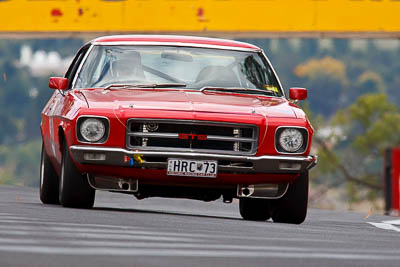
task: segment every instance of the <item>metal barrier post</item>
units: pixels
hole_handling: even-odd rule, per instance
[[[397,215],[400,215],[400,148],[398,147],[397,147],[392,149],[392,192],[392,211],[397,211]]]
[[[392,150],[393,149],[389,148],[385,150],[384,159],[384,170],[383,185],[385,204],[385,215],[390,215],[392,208]]]

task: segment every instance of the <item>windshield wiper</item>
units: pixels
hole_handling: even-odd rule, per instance
[[[122,89],[135,88],[167,88],[182,87],[186,87],[186,84],[180,83],[154,83],[152,84],[112,84],[106,87],[105,90],[108,90],[114,88]]]
[[[239,92],[260,92],[264,94],[271,95],[276,95],[272,92],[270,92],[266,90],[253,88],[249,88],[233,87],[217,87],[207,86],[200,89],[201,92],[208,91],[220,91]]]

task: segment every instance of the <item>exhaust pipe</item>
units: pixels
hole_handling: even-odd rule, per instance
[[[240,197],[255,198],[272,199],[276,199],[282,197],[286,192],[288,188],[289,184],[287,183],[284,183],[280,184],[266,184],[244,185],[238,185],[237,191],[237,195],[240,199]]]
[[[120,179],[119,178],[118,185],[120,189],[125,191],[129,191],[131,186],[130,187],[130,183],[126,182],[126,180]]]
[[[88,181],[91,187],[92,187],[97,190],[111,191],[124,192],[137,192],[138,190],[138,180],[136,179],[124,179],[116,177],[97,176],[88,174]]]

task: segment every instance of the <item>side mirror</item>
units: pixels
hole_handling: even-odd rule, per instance
[[[307,97],[307,89],[303,88],[290,88],[289,91],[289,98],[293,100],[305,100]]]
[[[66,90],[68,87],[68,80],[67,78],[57,77],[50,77],[49,82],[49,87],[53,89],[60,90]]]

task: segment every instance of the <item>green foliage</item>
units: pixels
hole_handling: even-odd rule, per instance
[[[316,125],[321,131],[317,132],[315,148],[319,156],[319,163],[313,175],[318,175],[311,180],[316,184],[329,184],[334,187],[344,186],[347,201],[351,210],[353,204],[362,201],[369,201],[376,209],[377,201],[381,196],[381,173],[383,161],[383,154],[385,149],[392,146],[400,145],[400,111],[397,106],[389,101],[387,95],[380,93],[362,95],[352,104],[347,108],[339,110],[334,118],[330,122],[317,121]],[[323,128],[330,129],[330,134],[326,136],[320,136]]]
[[[0,40],[0,184],[13,184],[31,186],[38,186],[39,182],[39,172],[41,141],[40,140],[40,129],[41,111],[45,105],[53,91],[48,88],[48,77],[36,77],[31,74],[29,69],[18,66],[18,60],[20,56],[20,50],[23,45],[30,45],[34,51],[41,50],[48,51],[58,51],[62,57],[73,56],[78,48],[83,44],[83,41],[78,39],[50,39],[48,40]]]
[[[365,155],[375,154],[377,150],[381,155],[384,149],[388,147],[400,144],[400,135],[398,134],[400,131],[400,114],[398,108],[393,104],[389,102],[385,94],[367,94],[358,98],[356,102],[346,109],[339,112],[338,111],[336,123],[337,123],[346,129],[346,135],[353,139],[353,144],[356,149]]]
[[[28,186],[39,186],[39,171],[41,147],[41,141],[37,139],[37,140],[30,141],[23,144],[9,145],[0,145],[0,183],[9,184],[23,185]]]
[[[82,45],[83,41],[78,39],[62,40],[52,39],[46,40],[0,40],[0,124],[2,128],[0,132],[0,144],[13,144],[17,142],[23,142],[40,137],[39,124],[40,126],[40,113],[53,91],[48,88],[48,77],[34,77],[27,68],[22,68],[18,66],[17,62],[20,56],[20,50],[23,45],[31,45],[34,50],[57,51],[63,56],[73,56],[78,48]],[[32,91],[36,91],[37,93],[32,95]]]

